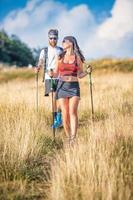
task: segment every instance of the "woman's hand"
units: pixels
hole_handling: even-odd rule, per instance
[[[86,73],[89,74],[92,72],[92,66],[90,65],[88,65],[86,69]]]
[[[82,78],[89,74],[91,74],[92,70],[92,66],[90,65],[88,65],[85,71],[82,71],[78,73],[78,78]]]
[[[40,67],[36,66],[34,69],[35,73],[38,73],[40,71]]]

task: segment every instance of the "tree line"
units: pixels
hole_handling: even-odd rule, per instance
[[[39,49],[32,49],[27,46],[27,44],[26,44],[19,39],[18,36],[14,35],[9,36],[4,30],[0,30],[0,62],[11,65],[15,65],[19,67],[22,67],[30,65],[28,64],[35,65],[39,51],[41,50]]]

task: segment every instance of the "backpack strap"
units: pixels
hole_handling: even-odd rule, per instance
[[[43,48],[44,52],[44,68],[43,79],[43,83],[45,79],[45,74],[48,60],[48,47],[44,47],[46,48]]]
[[[57,47],[59,48],[61,52],[63,52],[63,48],[61,47]]]
[[[46,70],[47,63],[48,59],[48,47],[45,47],[44,50],[44,70]]]

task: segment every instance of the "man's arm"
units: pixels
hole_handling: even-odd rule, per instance
[[[36,72],[39,72],[42,66],[43,68],[44,65],[44,49],[40,51],[42,52],[40,54],[38,63],[36,67]]]
[[[39,59],[37,67],[38,70],[42,69],[40,68],[44,66],[44,59]]]

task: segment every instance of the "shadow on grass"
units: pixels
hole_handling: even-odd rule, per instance
[[[22,189],[22,182],[16,181],[12,182],[4,183],[0,183],[0,199],[3,200],[43,200],[47,199],[46,195],[45,194],[41,195],[39,189],[37,188],[33,192],[33,186],[30,186],[27,182],[24,187],[27,187]]]
[[[50,137],[42,136],[39,141],[39,145],[41,145],[40,151],[38,155],[32,157],[29,155],[26,160],[23,161],[17,170],[15,174],[14,173],[12,177],[10,180],[10,176],[4,183],[3,180],[0,184],[0,199],[3,200],[42,200],[47,199],[46,197],[48,193],[48,182],[51,178],[51,163],[54,158],[56,152],[62,148],[63,147],[63,143],[61,139],[57,138],[58,139],[54,140]]]
[[[126,138],[125,136],[116,136],[115,142],[114,144],[113,151],[111,153],[110,158],[113,158],[109,161],[114,163],[112,163],[115,167],[116,165],[116,169],[118,168],[118,174],[122,174],[123,178],[123,181],[125,185],[125,187],[129,187],[131,190],[132,192],[133,174],[133,141],[133,137],[130,136]],[[119,169],[118,167],[118,163],[121,163],[119,167]],[[125,199],[124,197],[123,199]]]
[[[21,177],[23,179],[25,179],[30,182],[32,181],[41,182],[48,182],[46,181],[50,180],[51,162],[54,156],[55,152],[57,152],[57,150],[60,150],[63,146],[62,140],[58,139],[54,140],[49,137],[40,138],[40,144],[42,147],[40,153],[40,155],[36,157],[31,158],[27,158],[24,165],[23,166],[20,171]]]
[[[92,116],[91,111],[85,111],[80,115],[79,122],[79,126],[89,125],[90,124],[92,120]],[[103,111],[104,112],[99,111],[95,111],[94,114],[93,118],[93,122],[104,121],[107,119],[108,119],[109,115]]]
[[[120,110],[125,116],[128,112],[128,114],[132,114],[133,112],[133,103],[130,103],[126,101],[122,104],[122,110]]]

